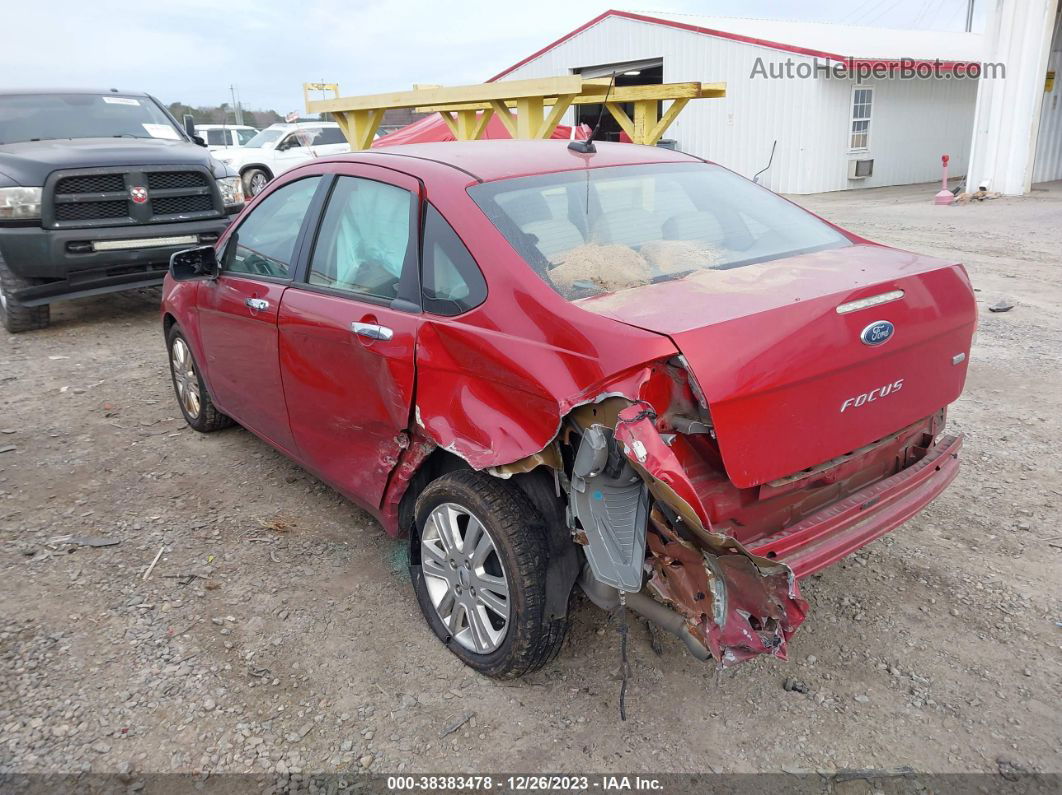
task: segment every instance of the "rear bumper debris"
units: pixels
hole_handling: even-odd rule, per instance
[[[959,467],[958,454],[963,441],[961,436],[944,436],[921,460],[903,470],[821,510],[774,536],[756,541],[750,548],[754,554],[783,562],[800,578],[814,574],[901,525],[939,495],[957,475]]]

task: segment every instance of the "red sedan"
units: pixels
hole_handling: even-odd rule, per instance
[[[242,213],[215,246],[175,254],[165,288],[163,318],[177,400],[190,426],[207,433],[237,421],[377,517],[388,533],[409,535],[413,587],[430,628],[462,661],[491,676],[514,677],[542,666],[560,650],[575,583],[602,608],[622,603],[677,635],[696,656],[726,665],[763,653],[785,658],[787,641],[807,613],[796,583],[900,525],[938,495],[957,474],[960,437],[944,435],[945,409],[962,391],[976,318],[973,293],[963,266],[875,244],[850,234],[715,164],[660,148],[599,144],[596,152],[579,152],[560,141],[483,141],[393,147],[314,161],[277,178]]]

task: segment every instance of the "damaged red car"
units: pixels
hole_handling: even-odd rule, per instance
[[[623,604],[678,636],[696,657],[728,665],[762,653],[785,659],[787,643],[808,612],[797,583],[905,522],[940,493],[956,475],[961,438],[944,434],[946,408],[962,392],[976,319],[974,294],[962,265],[878,245],[840,229],[720,166],[661,148],[606,143],[583,153],[561,141],[481,141],[386,148],[314,161],[275,179],[239,216],[215,246],[174,254],[164,292],[163,321],[177,400],[190,426],[207,433],[238,422],[378,518],[387,532],[409,537],[412,585],[431,630],[465,663],[493,677],[519,676],[552,660],[563,642],[571,594],[577,585],[601,608]]]

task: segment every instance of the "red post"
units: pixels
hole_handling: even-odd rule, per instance
[[[947,186],[949,155],[945,154],[941,157],[942,163],[942,188],[935,196],[934,203],[937,205],[950,205],[955,198]]]

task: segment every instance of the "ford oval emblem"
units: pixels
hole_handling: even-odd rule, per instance
[[[870,346],[878,346],[888,341],[894,335],[894,327],[893,323],[884,320],[880,320],[872,323],[865,327],[860,334],[860,338],[863,343]]]

